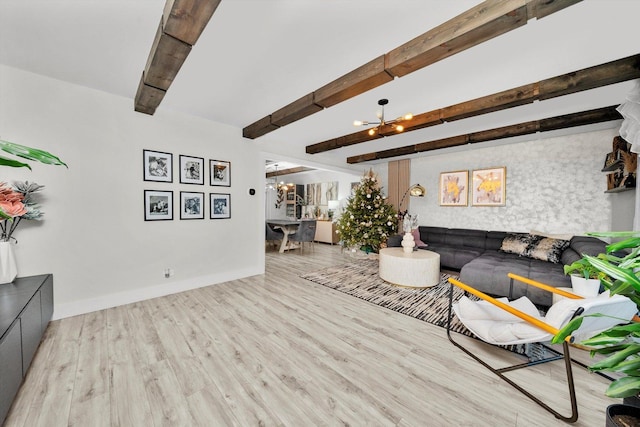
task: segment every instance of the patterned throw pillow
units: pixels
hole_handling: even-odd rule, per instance
[[[569,240],[558,239],[545,237],[531,243],[527,248],[524,254],[524,256],[531,258],[554,263],[559,263],[563,252],[569,246],[570,242]]]
[[[520,256],[525,256],[528,247],[535,241],[539,240],[541,237],[528,234],[515,233],[507,235],[503,240],[500,250],[507,253],[511,253],[516,254]]]

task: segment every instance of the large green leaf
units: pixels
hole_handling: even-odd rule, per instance
[[[631,269],[627,269],[621,268],[599,258],[587,255],[583,256],[594,266],[611,277],[631,284],[640,293],[640,279],[635,275]]]
[[[637,395],[640,390],[640,377],[628,376],[616,380],[612,382],[605,392],[606,395],[610,397],[620,398],[633,396]]]
[[[0,140],[0,149],[8,153],[30,160],[38,161],[42,163],[54,165],[63,165],[66,167],[68,166],[56,156],[46,151],[17,144],[6,141]]]
[[[560,344],[576,330],[580,327],[582,323],[584,318],[582,315],[573,319],[569,322],[562,328],[559,331],[552,339],[551,342],[553,344]]]
[[[630,356],[636,354],[640,353],[640,345],[628,345],[626,348],[590,366],[589,369],[594,371],[603,370],[615,370],[616,366]]]
[[[0,156],[0,166],[17,167],[26,167],[30,169],[31,169],[30,165],[27,164],[16,160],[10,159]]]
[[[607,252],[615,252],[622,249],[633,248],[637,248],[640,244],[640,237],[634,237],[611,244],[606,247]]]
[[[616,366],[614,370],[618,372],[623,372],[629,374],[633,374],[637,373],[638,369],[640,369],[640,357],[636,357],[624,361],[620,363]]]

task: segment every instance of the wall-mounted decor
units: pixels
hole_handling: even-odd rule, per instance
[[[231,217],[230,200],[230,194],[210,193],[210,219],[222,219]]]
[[[496,167],[492,168],[475,170],[472,172],[471,187],[472,206],[504,206],[506,203],[506,167]]]
[[[180,192],[180,220],[193,219],[204,219],[204,192]]]
[[[145,221],[168,220],[173,220],[173,191],[164,191],[144,190]]]
[[[328,206],[328,200],[338,200],[338,189],[339,181],[332,181],[334,182],[315,183],[307,184],[306,195],[309,205],[318,206]]]
[[[231,165],[229,161],[210,160],[210,186],[225,186],[230,187],[231,183]]]
[[[355,196],[358,186],[361,184],[358,182],[351,182],[350,184],[351,190],[350,194]]]
[[[468,170],[461,171],[443,172],[440,174],[439,197],[440,206],[467,206],[468,202],[468,181],[469,175]]]
[[[143,150],[143,171],[144,181],[169,182],[173,182],[173,155],[170,153],[148,150]]]
[[[183,155],[179,155],[180,163],[180,183],[187,184],[191,184],[204,185],[204,180],[203,170],[204,168],[204,159],[202,158]]]
[[[607,193],[625,191],[630,190],[636,187],[637,153],[630,152],[631,145],[619,136],[616,136],[613,141],[613,151],[606,155],[605,163],[601,171],[607,173]]]

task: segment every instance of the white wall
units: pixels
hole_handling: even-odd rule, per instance
[[[264,272],[263,219],[259,213],[265,201],[260,190],[256,196],[248,196],[248,187],[260,189],[264,182],[263,169],[255,144],[242,138],[239,129],[167,111],[160,107],[154,117],[134,112],[132,99],[118,97],[6,67],[0,65],[0,138],[24,145],[38,147],[56,154],[68,164],[69,169],[33,163],[33,170],[0,168],[0,181],[29,180],[45,185],[43,207],[45,218],[41,223],[22,223],[15,234],[19,242],[15,247],[20,276],[54,273],[55,317],[66,316]],[[204,186],[179,184],[177,169],[179,154],[231,161],[231,187],[211,187],[207,175]],[[179,191],[205,192],[206,201],[210,192],[231,193],[231,219],[211,221],[207,204],[205,220],[179,220]],[[142,149],[170,152],[174,154],[174,183],[144,182],[142,174]],[[174,221],[144,222],[143,189],[174,191]],[[175,276],[165,280],[163,270],[169,267],[175,269]]]
[[[549,138],[542,134],[538,140],[468,150],[411,159],[411,183],[419,183],[427,188],[426,198],[410,198],[410,213],[418,213],[420,225],[493,230],[518,231],[528,231],[534,229],[551,232],[567,232],[579,234],[589,231],[602,231],[611,230],[613,218],[612,202],[624,209],[625,204],[617,203],[618,194],[606,194],[606,176],[600,171],[604,163],[605,154],[610,151],[613,137],[617,135],[616,128]],[[507,177],[505,207],[461,207],[441,207],[438,200],[440,172],[478,169],[506,165]],[[382,177],[387,164],[377,166]]]

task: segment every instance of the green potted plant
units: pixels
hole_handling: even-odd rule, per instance
[[[575,293],[584,297],[595,296],[598,294],[601,286],[601,281],[606,275],[593,266],[588,260],[582,258],[570,264],[564,266],[564,273],[570,276],[573,290]]]
[[[619,373],[620,377],[611,382],[605,393],[608,397],[623,398],[637,398],[640,392],[640,321],[635,321],[628,324],[613,327],[579,343],[590,348],[592,356],[599,354],[607,356],[588,367],[592,371],[605,371]],[[622,238],[619,242],[608,245],[605,252],[596,257],[584,255],[583,260],[597,270],[603,285],[610,293],[623,295],[631,299],[640,310],[640,231],[628,232],[588,233],[592,236]],[[570,322],[553,338],[552,343],[560,343],[581,325],[583,317],[578,316]],[[610,405],[607,409],[607,417],[629,413],[639,413],[638,408],[631,407],[627,410],[619,405]]]

